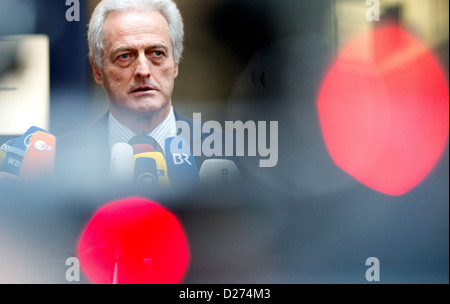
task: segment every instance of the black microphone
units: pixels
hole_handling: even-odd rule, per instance
[[[153,147],[155,152],[157,152],[164,153],[164,152],[158,142],[152,137],[145,135],[137,135],[135,136],[129,140],[128,144],[132,145],[130,146],[143,145],[149,145]]]

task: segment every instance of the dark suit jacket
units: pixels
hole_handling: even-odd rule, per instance
[[[87,126],[58,137],[56,144],[56,155],[55,166],[56,178],[60,180],[71,184],[76,183],[95,183],[107,179],[109,171],[109,167],[111,155],[109,146],[108,123],[109,111],[101,119]],[[184,117],[175,111],[175,119],[178,121],[185,121],[189,126],[191,131],[190,148],[194,144],[201,145],[204,139],[210,135],[207,133],[203,133],[199,142],[193,142],[192,132],[194,129],[194,123],[200,123]],[[194,158],[199,169],[206,157],[202,155]],[[233,161],[237,162],[236,158],[232,158]],[[222,147],[226,147],[223,143]]]

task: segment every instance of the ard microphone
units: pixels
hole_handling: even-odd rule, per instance
[[[131,197],[108,203],[96,211],[85,226],[78,241],[77,252],[81,267],[88,280],[96,284],[177,284],[182,283],[188,270],[190,262],[189,244],[183,227],[176,215],[156,202],[136,197]]]
[[[136,160],[139,158],[150,158],[155,160],[156,164],[158,180],[158,185],[169,188],[170,186],[170,181],[168,176],[167,167],[163,154],[159,152],[149,152],[145,153],[141,153],[134,155],[135,165],[135,169],[136,167]]]
[[[238,185],[240,181],[240,173],[236,165],[232,160],[226,159],[208,159],[203,162],[199,172],[200,179],[202,186],[206,186],[214,188],[218,188],[227,189]]]
[[[134,173],[135,179],[136,184],[143,186],[151,190],[156,190],[159,184],[158,177],[158,173],[156,161],[154,158],[144,157],[137,157],[135,161],[135,169]]]
[[[185,140],[181,137],[172,137],[166,139],[165,146],[165,154],[169,177],[172,188],[178,189],[196,187],[200,185],[200,179],[197,165],[194,158],[191,153],[190,148]]]
[[[125,143],[118,143],[113,146],[111,151],[110,170],[110,177],[113,182],[128,184],[132,184],[134,176],[134,157],[133,148],[129,144]]]
[[[29,145],[30,138],[35,132],[39,131],[46,132],[46,131],[38,127],[32,126],[20,137],[14,143],[9,149],[2,164],[1,171],[7,172],[15,175],[19,175],[20,170],[25,153]]]
[[[19,174],[20,179],[27,179],[46,178],[51,176],[54,170],[55,156],[55,150],[56,140],[55,136],[49,133],[41,131],[36,131],[31,137],[27,150],[23,159]]]
[[[14,143],[17,139],[18,138],[13,138],[8,141],[1,146],[0,147],[0,169],[3,162],[9,149]]]

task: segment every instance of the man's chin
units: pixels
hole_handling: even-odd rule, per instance
[[[127,116],[133,116],[137,115],[139,116],[158,113],[160,111],[164,111],[165,108],[170,108],[170,102],[168,103],[160,98],[156,98],[142,97],[129,96],[129,98],[118,103],[111,103],[111,110],[115,113],[128,113]]]
[[[142,101],[141,99],[140,101],[136,101],[131,108],[128,108],[129,111],[134,113],[138,115],[155,114],[159,112],[163,109],[163,105],[160,101],[150,100]]]

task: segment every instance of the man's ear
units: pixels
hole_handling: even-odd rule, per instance
[[[175,63],[174,72],[174,78],[177,78],[178,74],[178,68],[179,64],[177,63]]]
[[[97,84],[102,85],[104,84],[103,77],[103,73],[102,71],[96,64],[93,60],[91,56],[90,55],[89,59],[93,72],[93,76]]]

